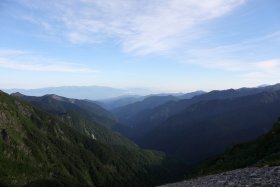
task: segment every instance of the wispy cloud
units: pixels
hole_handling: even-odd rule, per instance
[[[91,68],[80,64],[70,63],[62,61],[63,60],[52,59],[37,55],[31,52],[18,50],[8,49],[0,49],[0,68],[5,68],[19,70],[35,71],[48,72],[52,72],[73,73],[93,73],[98,71],[96,70]]]
[[[15,56],[20,55],[24,55],[29,54],[29,52],[20,50],[8,49],[0,49],[0,57]]]
[[[280,69],[280,58],[278,59],[271,59],[263,61],[255,62],[257,63],[251,64],[251,66],[250,71],[248,71],[244,74],[243,75],[246,79],[258,81],[267,79],[280,77],[279,75]]]
[[[31,9],[26,17],[28,21],[37,24],[62,36],[66,39],[73,43],[89,43],[101,41],[110,38],[117,40],[120,44],[125,52],[144,55],[147,54],[163,52],[176,49],[186,42],[199,36],[200,31],[197,26],[205,21],[221,17],[246,1],[247,0],[199,0],[156,0],[152,1],[126,0],[59,0],[61,1],[53,0],[46,1],[38,0],[23,0],[24,5]],[[30,13],[38,10],[42,13],[39,15]]]
[[[214,46],[214,42],[210,47],[206,45],[201,45],[185,47],[191,45],[194,39],[201,39],[205,31],[200,26],[204,23],[221,17],[248,1],[248,0],[181,0],[155,0],[151,1],[145,0],[141,1],[137,0],[52,0],[45,1],[41,0],[22,0],[21,2],[24,7],[28,7],[31,11],[27,11],[26,15],[21,15],[21,19],[37,25],[46,30],[48,34],[60,37],[74,44],[95,43],[101,42],[108,39],[113,40],[121,46],[124,51],[131,54],[144,55],[174,51],[177,56],[182,56],[183,61],[188,63],[197,65],[208,68],[219,69],[225,71],[236,72],[241,76],[248,78],[260,79],[263,77],[271,77],[275,76],[275,70],[279,70],[278,60],[280,56],[275,55],[275,49],[280,47],[279,43],[280,39],[280,32],[275,32],[264,36],[241,41],[234,43]],[[39,69],[48,69],[53,70],[57,69],[53,63],[46,64],[37,64]],[[87,71],[87,67],[75,68],[62,68],[68,71],[76,70]],[[184,55],[176,53],[180,47],[184,51]],[[74,67],[66,63],[66,66]]]
[[[183,62],[186,63],[193,64],[208,68],[224,70],[225,71],[235,72],[248,79],[261,80],[265,78],[275,78],[275,76],[279,76],[280,68],[280,56],[275,52],[280,46],[280,32],[275,32],[270,34],[260,37],[256,39],[249,39],[238,43],[218,46],[209,48],[205,48],[193,49],[186,52],[183,56]]]

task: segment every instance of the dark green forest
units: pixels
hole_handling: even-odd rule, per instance
[[[0,186],[135,186],[154,186],[190,178],[241,168],[253,166],[267,166],[280,164],[279,145],[280,139],[280,121],[272,125],[280,115],[280,88],[278,84],[259,88],[245,88],[234,90],[213,91],[208,93],[200,92],[190,96],[148,96],[144,99],[109,111],[103,108],[101,103],[88,100],[71,99],[55,95],[47,95],[39,97],[27,96],[17,93],[9,95],[0,91],[0,128],[1,132],[0,141]],[[124,102],[123,97],[120,102]]]
[[[37,186],[50,183],[53,186],[125,186],[129,184],[131,186],[150,186],[176,179],[178,175],[173,172],[171,166],[175,165],[162,153],[153,151],[143,150],[135,146],[134,148],[127,148],[126,146],[106,144],[88,137],[71,127],[63,120],[40,110],[15,98],[1,92],[0,95],[0,115],[1,133],[0,148],[1,152],[0,159],[0,180],[2,186]]]
[[[210,159],[204,162],[192,172],[189,176],[190,177],[219,173],[230,170],[252,166],[262,167],[263,166],[273,166],[280,165],[280,117],[276,123],[275,123],[270,131],[264,135],[252,141],[243,144],[239,144],[234,146],[223,154],[215,158]]]

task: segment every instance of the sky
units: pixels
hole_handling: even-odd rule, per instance
[[[118,88],[144,88],[161,91],[184,92],[188,91],[220,89],[258,86],[262,84],[274,84],[280,82],[280,0],[151,0],[16,0],[0,0],[0,89],[15,88],[36,88],[56,86],[89,86],[94,85]]]

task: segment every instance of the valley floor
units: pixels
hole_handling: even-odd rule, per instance
[[[221,174],[211,175],[177,183],[163,185],[163,186],[160,187],[218,187],[222,186],[243,187],[253,187],[260,186],[271,187],[275,187],[280,186],[280,166],[275,166],[277,167],[265,167],[259,168],[253,167],[249,168],[239,169],[222,173]]]

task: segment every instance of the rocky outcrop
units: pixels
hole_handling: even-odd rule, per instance
[[[255,187],[259,186],[274,187],[280,186],[280,165],[275,167],[265,167],[259,168],[255,167],[240,169],[235,170],[214,175],[211,175],[177,183],[163,185],[162,187]]]

